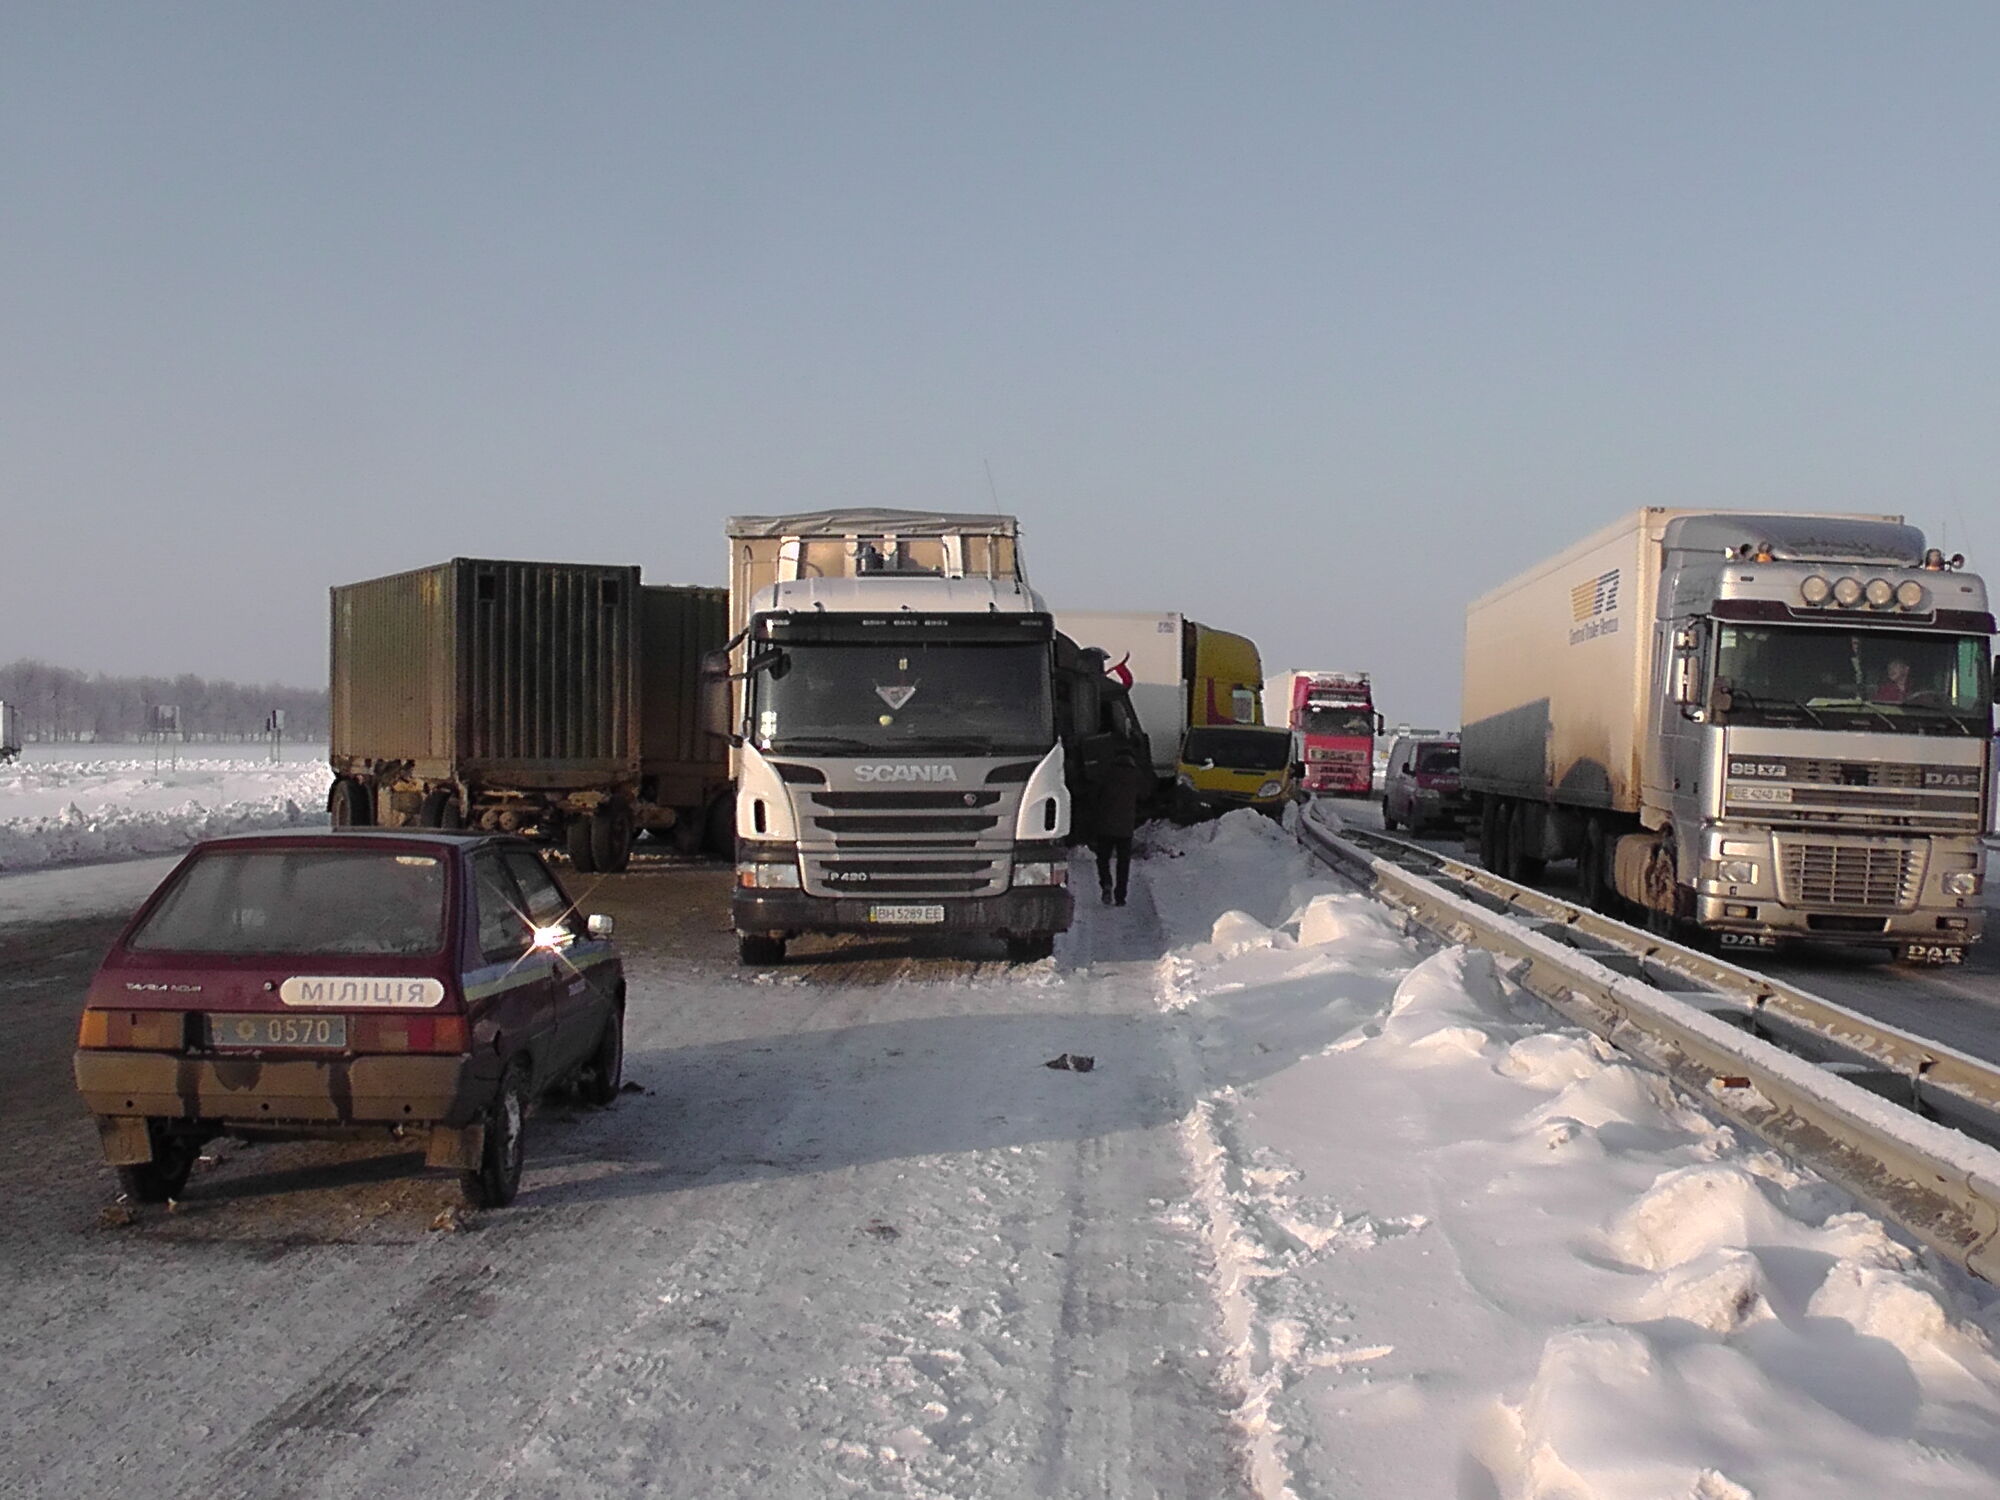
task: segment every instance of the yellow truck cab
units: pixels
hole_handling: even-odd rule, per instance
[[[1251,807],[1276,820],[1294,794],[1293,736],[1288,729],[1249,724],[1196,726],[1188,729],[1181,740],[1172,812],[1176,822],[1187,824],[1213,818],[1240,807]]]

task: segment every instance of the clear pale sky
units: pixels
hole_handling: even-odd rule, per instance
[[[1989,3],[1361,4],[251,4],[10,5],[0,12],[0,661],[31,654],[83,669],[322,681],[327,586],[463,554],[642,563],[652,582],[722,582],[727,514],[872,504],[1017,512],[1033,579],[1058,607],[1179,610],[1257,639],[1268,667],[1371,668],[1390,719],[1454,723],[1464,600],[1639,504],[1897,511],[2000,576],[2000,7]]]

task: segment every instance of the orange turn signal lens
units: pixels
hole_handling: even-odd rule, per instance
[[[185,1016],[180,1011],[128,1011],[92,1008],[85,1010],[79,1027],[78,1047],[84,1049],[122,1049],[177,1052],[182,1049],[185,1035]]]

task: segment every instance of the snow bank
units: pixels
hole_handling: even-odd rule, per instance
[[[1157,1002],[1187,1027],[1207,1076],[1206,1097],[1182,1127],[1193,1190],[1180,1218],[1203,1246],[1257,1493],[1478,1494],[1517,1500],[1761,1500],[2000,1494],[2000,1370],[1983,1325],[2000,1326],[1997,1296],[1909,1246],[1831,1186],[1706,1114],[1696,1102],[1515,990],[1484,953],[1454,949],[1424,957],[1385,909],[1319,876],[1273,826],[1247,815],[1157,836],[1146,876],[1173,946],[1157,970]]]
[[[178,851],[201,838],[256,829],[323,822],[330,774],[323,761],[182,757],[175,759],[28,760],[0,767],[0,870],[9,872]]]

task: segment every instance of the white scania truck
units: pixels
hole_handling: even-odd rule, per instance
[[[1024,580],[1015,517],[883,510],[853,510],[729,520],[737,871],[731,910],[744,963],[778,963],[797,933],[964,933],[1001,937],[1016,962],[1047,956],[1073,916],[1067,880],[1072,788],[1086,757],[1104,758],[1107,738],[1146,749],[1121,688],[1104,674],[1104,660],[1059,637],[1050,612]]]
[[[1957,963],[1982,933],[1983,833],[1990,825],[1994,622],[1984,584],[1896,516],[1752,514],[1649,508],[1634,513],[1473,602],[1467,609],[1462,738],[1462,784],[1477,802],[1479,847],[1486,866],[1513,879],[1536,880],[1546,860],[1574,858],[1586,900],[1606,911],[1630,902],[1657,932],[1701,931],[1725,946],[1771,948],[1790,938],[1889,948],[1910,962]]]

